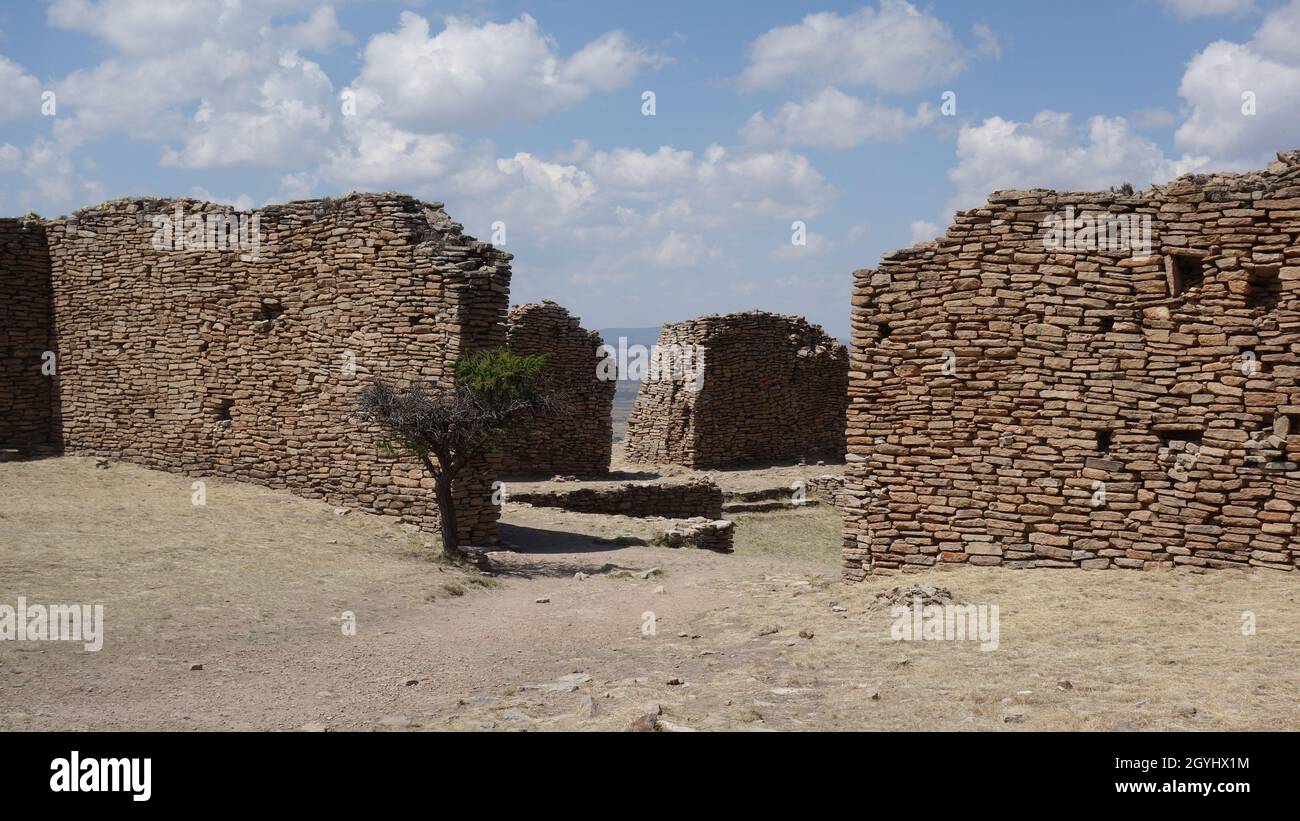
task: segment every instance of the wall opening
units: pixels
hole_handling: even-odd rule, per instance
[[[1281,299],[1282,287],[1280,279],[1280,268],[1276,266],[1258,266],[1250,273],[1249,286],[1246,302],[1248,307],[1270,310],[1276,309]]]
[[[878,326],[878,330],[879,338],[882,339],[888,338],[892,332],[891,326],[887,323],[880,323]]]
[[[1099,332],[1103,334],[1109,333],[1114,330],[1115,318],[1111,316],[1102,316],[1100,319]]]
[[[1171,429],[1158,431],[1157,435],[1160,439],[1162,443],[1167,445],[1173,442],[1187,442],[1196,444],[1200,444],[1202,439],[1202,432],[1198,429]]]
[[[1197,255],[1176,253],[1169,256],[1169,275],[1171,291],[1171,296],[1179,296],[1203,286],[1205,278],[1204,262],[1203,258]]]
[[[271,298],[263,298],[261,301],[261,314],[263,320],[274,320],[280,317],[284,312],[283,307],[279,300]]]
[[[1104,453],[1108,453],[1111,449],[1113,441],[1113,436],[1114,432],[1110,430],[1095,430],[1096,437],[1097,451]]]
[[[216,422],[228,422],[232,421],[232,412],[234,405],[234,399],[220,399],[216,409]]]

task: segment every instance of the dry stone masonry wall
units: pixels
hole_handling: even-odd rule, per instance
[[[1291,152],[1260,173],[1187,177],[1143,192],[1061,193],[1040,190],[997,192],[984,207],[960,213],[943,238],[886,256],[879,268],[854,273],[853,330],[845,504],[844,576],[852,582],[866,575],[950,563],[1026,567],[1217,568],[1257,566],[1291,571],[1300,559],[1300,381],[1300,152]],[[1126,226],[1149,231],[1150,250],[1122,241]]]
[[[45,227],[39,220],[1,219],[0,224],[0,451],[15,451],[24,455],[47,452],[57,447],[54,426],[57,409],[53,387],[57,362],[51,363],[46,355],[52,348],[51,289],[49,252]]]
[[[239,220],[229,208],[190,200],[117,200],[47,224],[53,288],[53,336],[59,359],[60,437],[69,453],[112,457],[170,471],[232,477],[395,516],[433,529],[438,521],[431,480],[416,462],[381,453],[378,428],[360,425],[353,416],[359,392],[371,378],[450,384],[454,359],[474,348],[504,345],[511,257],[465,235],[440,206],[393,194],[373,194],[263,208],[223,251],[214,228],[189,231],[195,218]],[[495,540],[497,512],[491,498],[492,465],[475,465],[455,488],[459,530],[470,544]],[[191,234],[184,250],[176,250],[181,230]],[[6,251],[3,277],[12,277]],[[175,232],[166,217],[182,219]]]
[[[560,508],[577,512],[621,515],[639,517],[689,518],[699,516],[715,519],[722,518],[723,494],[718,485],[710,481],[694,479],[686,481],[670,481],[590,486],[572,489],[541,488],[510,491],[508,500],[540,506]]]
[[[750,312],[708,317],[662,327],[656,348],[664,352],[699,352],[697,379],[665,378],[643,380],[628,422],[626,453],[629,460],[645,463],[672,463],[695,467],[712,467],[818,457],[835,460],[843,458],[848,360],[845,346],[802,318],[761,312]]]
[[[507,345],[514,353],[522,355],[547,354],[546,374],[563,401],[563,411],[549,417],[538,419],[514,433],[502,447],[502,470],[505,475],[599,474],[608,473],[612,448],[612,405],[617,381],[598,378],[599,350],[603,343],[599,333],[582,329],[577,318],[552,301],[545,300],[541,303],[517,306],[511,310],[507,322]]]

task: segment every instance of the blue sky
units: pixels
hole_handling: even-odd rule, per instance
[[[398,190],[445,202],[451,215],[484,240],[503,222],[506,248],[516,254],[512,301],[555,298],[593,327],[653,325],[708,313],[759,308],[803,315],[847,337],[850,271],[875,265],[881,254],[936,234],[956,208],[974,207],[998,187],[1097,188],[1127,182],[1142,186],[1191,171],[1261,167],[1275,151],[1300,147],[1300,2],[1236,0],[1145,0],[1075,4],[1029,2],[711,3],[300,2],[296,0],[58,0],[0,5],[0,214],[59,214],[117,196],[196,196],[255,208],[267,203],[365,190]],[[791,244],[794,221],[806,224],[807,245]],[[42,93],[54,92],[54,116],[41,115]],[[655,93],[655,116],[642,115],[644,91]],[[956,113],[942,110],[946,91],[955,94]]]

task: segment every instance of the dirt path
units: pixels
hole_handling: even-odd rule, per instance
[[[734,555],[612,544],[620,536],[645,538],[662,525],[649,521],[508,506],[502,535],[514,550],[492,554],[497,573],[488,578],[430,561],[425,536],[389,521],[256,487],[210,479],[205,507],[191,505],[191,479],[119,464],[97,471],[88,460],[61,459],[0,465],[0,603],[103,603],[108,638],[96,654],[66,642],[0,642],[0,729],[625,729],[655,713],[661,729],[1300,729],[1300,611],[1293,574],[1263,571],[1207,574],[964,569],[878,579],[845,588],[837,579],[838,517],[825,507],[739,516]],[[891,611],[875,595],[901,584],[944,585],[958,602],[1000,607],[999,647],[986,653],[973,641],[894,641]],[[344,635],[343,612],[355,613],[356,635]]]

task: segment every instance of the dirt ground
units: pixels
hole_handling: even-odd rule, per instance
[[[0,729],[624,730],[653,713],[660,729],[800,730],[805,729],[1300,729],[1300,576],[1278,572],[1156,573],[968,568],[870,580],[847,588],[838,581],[839,522],[828,506],[738,515],[734,554],[631,545],[662,527],[660,522],[506,505],[502,535],[510,549],[494,552],[491,577],[434,561],[429,537],[392,521],[249,485],[208,478],[206,506],[191,504],[192,479],[117,463],[98,471],[91,460],[65,458],[0,464],[0,603],[102,603],[107,637],[99,653],[68,642],[0,642]],[[910,584],[944,586],[961,603],[999,606],[998,649],[984,652],[975,641],[894,641],[890,609],[875,594]],[[739,471],[730,478],[740,487],[786,480],[792,466],[763,476]],[[355,614],[356,635],[345,635],[344,611]]]

